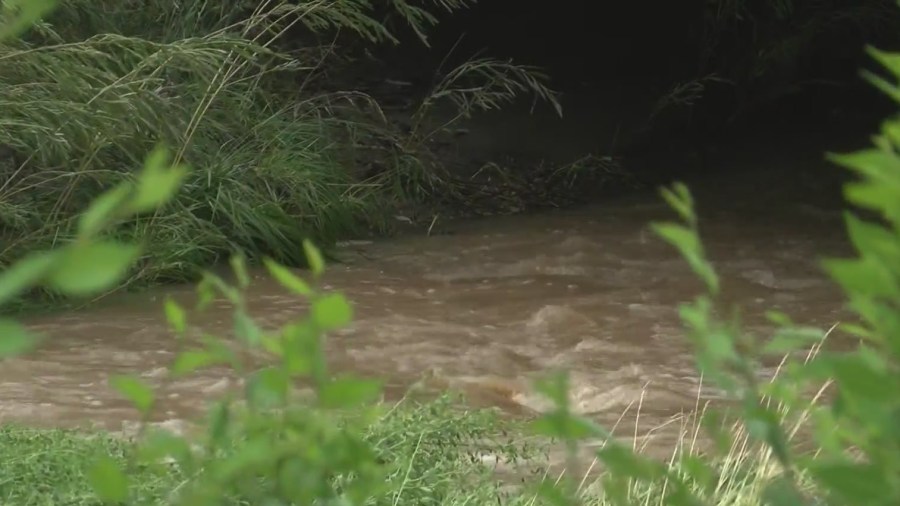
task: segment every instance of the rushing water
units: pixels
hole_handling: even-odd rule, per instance
[[[675,306],[697,294],[701,287],[677,253],[647,230],[648,221],[675,217],[654,193],[621,199],[581,210],[485,220],[454,225],[455,234],[430,237],[414,236],[348,247],[352,262],[332,266],[325,283],[346,293],[355,305],[357,317],[353,327],[329,337],[329,356],[336,368],[386,378],[392,396],[425,375],[432,386],[462,388],[474,404],[497,406],[517,415],[542,410],[542,401],[528,389],[530,379],[545,370],[563,367],[571,371],[575,409],[612,425],[629,404],[642,402],[642,421],[651,427],[696,404],[699,384],[690,349],[683,337]],[[807,178],[792,187],[777,166],[771,173],[711,178],[696,187],[704,241],[722,277],[726,300],[743,305],[746,324],[753,330],[765,331],[764,309],[780,309],[801,322],[828,326],[840,316],[841,294],[817,269],[819,257],[846,253],[838,212],[825,206],[824,190],[809,191]],[[110,374],[136,373],[159,385],[176,344],[162,317],[161,296],[168,294],[186,302],[192,299],[191,287],[173,287],[107,304],[100,308],[32,319],[28,324],[52,338],[38,354],[4,362],[0,370],[0,419],[66,425],[90,422],[115,430],[137,415],[106,385]],[[207,371],[164,386],[163,420],[195,416],[204,403],[233,384],[223,371]],[[302,304],[258,271],[249,295],[253,312],[266,325],[278,325],[302,310]],[[227,334],[232,326],[227,305],[214,307],[197,321],[208,331]]]

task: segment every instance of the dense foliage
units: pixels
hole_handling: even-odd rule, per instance
[[[289,264],[303,263],[296,245],[307,237],[327,246],[340,237],[369,230],[384,231],[399,205],[445,190],[424,127],[406,133],[387,119],[378,102],[363,90],[345,89],[337,78],[351,63],[342,46],[332,42],[333,34],[340,33],[349,52],[361,42],[386,45],[397,41],[385,22],[409,26],[424,40],[429,27],[437,21],[431,11],[465,8],[468,1],[389,2],[389,16],[368,1],[275,1],[210,3],[205,1],[77,1],[66,2],[21,37],[0,43],[0,239],[0,265],[7,266],[25,252],[67,243],[75,236],[78,213],[100,192],[134,178],[132,169],[157,142],[173,148],[174,161],[194,166],[176,197],[158,212],[118,222],[110,231],[115,237],[146,244],[137,268],[126,279],[148,282],[196,279],[200,270],[239,250],[255,260],[265,253]],[[416,110],[420,121],[439,103],[455,104],[461,117],[474,109],[497,107],[526,92],[554,101],[540,73],[506,62],[482,59],[449,71]],[[374,173],[368,169],[373,163],[382,168]]]
[[[610,437],[596,455],[608,468],[598,489],[581,489],[571,480],[540,480],[539,497],[553,504],[774,504],[895,505],[900,501],[900,314],[900,116],[887,119],[872,148],[831,158],[859,176],[845,187],[847,201],[875,216],[868,221],[848,212],[847,231],[858,252],[857,258],[826,261],[825,269],[843,289],[859,321],[841,328],[860,341],[847,352],[820,348],[826,333],[794,325],[785,314],[770,314],[779,330],[767,341],[755,341],[730,322],[719,321],[713,309],[720,281],[704,253],[690,194],[681,184],[662,193],[684,223],[655,224],[658,234],[676,246],[707,287],[707,293],[680,308],[688,336],[696,345],[699,371],[738,401],[738,430],[728,431],[710,415],[707,425],[724,454],[701,455],[680,451],[669,465],[637,455],[632,449]],[[222,364],[247,380],[245,390],[214,402],[201,433],[182,436],[145,426],[132,445],[100,440],[90,449],[104,451],[84,477],[104,503],[227,504],[438,504],[500,501],[500,490],[477,487],[481,474],[442,474],[440,470],[457,469],[461,450],[486,434],[444,411],[435,419],[413,413],[392,430],[380,433],[379,383],[330,373],[323,352],[323,337],[353,319],[352,307],[341,294],[324,292],[271,258],[264,260],[268,271],[282,286],[307,302],[308,310],[275,332],[262,330],[247,313],[243,292],[250,282],[242,255],[232,259],[235,285],[208,273],[200,284],[199,310],[218,297],[234,305],[235,340],[191,338],[187,310],[168,300],[164,310],[181,349],[168,371],[175,378],[205,367]],[[67,212],[72,240],[32,252],[0,273],[0,304],[30,288],[43,286],[68,295],[93,296],[118,284],[145,250],[126,240],[122,224],[143,224],[163,216],[158,209],[172,209],[197,181],[196,172],[158,148],[144,160],[143,170],[122,178],[94,199],[71,188],[56,213]],[[45,123],[72,129],[67,133],[110,163],[133,163],[113,141],[117,132],[139,141],[147,126],[129,116],[133,102],[110,101],[110,127],[56,121]],[[535,422],[538,433],[562,438],[573,451],[583,437],[609,437],[603,429],[569,412],[566,375],[555,375],[535,386],[556,402],[556,408]],[[13,319],[0,319],[0,355],[8,357],[31,351],[39,341]],[[156,403],[155,391],[136,377],[115,377],[111,384],[149,420]],[[900,54],[870,51],[889,72],[888,78],[869,76],[872,82],[900,103]],[[764,382],[758,376],[759,362],[767,356],[786,354],[780,376]],[[306,240],[303,249],[313,280],[322,274],[325,264],[319,250]],[[272,360],[263,368],[253,368],[242,359],[241,349],[267,354]],[[64,154],[71,144],[33,145],[37,157]],[[793,446],[790,438],[800,430],[816,442],[814,453]],[[8,28],[15,14],[34,17],[35,11],[4,11]],[[145,60],[152,55],[125,51],[119,57]],[[0,438],[21,443],[23,434],[6,431]],[[72,461],[50,461],[54,469],[73,469]],[[516,500],[530,505],[541,499],[523,493]],[[807,359],[794,353],[811,347],[818,351]],[[123,95],[130,99],[149,90],[138,87]],[[299,382],[310,386],[310,395],[300,396]],[[64,440],[68,448],[83,451],[86,446]],[[827,395],[807,396],[810,385]],[[464,492],[486,490],[497,495],[472,495]],[[36,49],[17,49],[42,57],[48,56]],[[83,57],[97,57],[102,51],[88,49]],[[81,42],[58,47],[85,50]],[[36,103],[53,104],[49,94]],[[87,171],[85,181],[100,177]],[[158,483],[176,484],[162,491]],[[25,433],[26,442],[40,439]],[[81,118],[73,107],[70,118]]]

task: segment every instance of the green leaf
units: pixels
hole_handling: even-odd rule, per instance
[[[896,200],[898,189],[885,186],[876,185],[865,183],[849,183],[844,186],[844,196],[847,201],[861,207],[876,211],[891,219],[895,224],[900,220],[900,200]]]
[[[552,480],[540,480],[536,488],[536,495],[547,501],[550,505],[557,506],[573,506],[579,504],[579,499],[572,494],[568,489],[564,488]]]
[[[569,402],[569,375],[564,371],[560,371],[537,379],[533,385],[536,392],[543,395],[554,404],[555,407],[560,408],[567,409]]]
[[[314,292],[307,283],[286,268],[277,263],[273,259],[265,258],[263,262],[269,273],[277,282],[290,291],[298,295],[305,297],[312,297]]]
[[[870,184],[876,182],[884,183],[888,189],[896,189],[896,185],[900,183],[900,173],[896,172],[900,164],[900,158],[886,150],[873,147],[846,154],[832,154],[828,156],[831,161],[847,168],[867,178],[864,184]],[[881,204],[892,204],[888,200]]]
[[[593,437],[609,437],[604,429],[595,423],[583,417],[578,416],[566,411],[556,410],[542,415],[530,423],[531,428],[534,433],[569,441],[575,441]]]
[[[310,321],[287,324],[282,330],[282,347],[284,366],[290,374],[303,376],[310,375],[315,376],[323,367],[323,355],[320,334]]]
[[[243,311],[237,310],[233,314],[235,333],[236,337],[245,343],[251,346],[256,346],[261,342],[263,333],[257,324],[248,314]]]
[[[315,246],[310,240],[304,240],[303,245],[304,251],[311,270],[314,276],[317,277],[324,273],[325,267],[325,263],[320,251]]]
[[[885,365],[872,363],[875,357],[868,360],[858,352],[851,354],[829,355],[821,354],[813,359],[808,370],[812,372],[817,368],[821,368],[816,376],[824,379],[823,376],[830,377],[835,381],[841,390],[857,398],[866,399],[877,403],[890,402],[895,399],[897,382],[887,370]]]
[[[188,350],[178,354],[170,367],[171,373],[175,376],[183,376],[194,372],[200,369],[222,364],[227,364],[229,361],[229,357],[223,357],[222,355],[210,350]]]
[[[311,309],[311,315],[313,320],[317,326],[325,331],[335,330],[348,324],[352,321],[353,315],[353,311],[347,300],[343,295],[336,293],[332,293],[317,298],[313,301]]]
[[[809,503],[797,489],[794,483],[782,476],[767,482],[762,492],[762,503],[766,506],[802,506]]]
[[[677,248],[693,270],[702,280],[711,294],[717,294],[719,290],[719,280],[712,266],[705,258],[702,245],[696,232],[689,228],[673,223],[654,223],[650,225],[658,235]]]
[[[185,310],[173,299],[171,297],[167,297],[164,303],[164,310],[167,321],[174,331],[179,334],[185,334],[187,327],[187,318]]]
[[[889,269],[893,267],[895,276],[900,274],[900,238],[884,227],[864,221],[848,212],[845,216],[845,221],[849,236],[859,253],[864,256],[871,256],[877,259],[881,264]]]
[[[678,182],[673,185],[671,189],[663,187],[660,191],[661,195],[671,208],[675,210],[684,221],[692,224],[696,222],[696,217],[693,207],[693,199],[687,187],[682,183]]]
[[[0,358],[6,358],[23,355],[31,351],[40,344],[41,339],[36,335],[28,331],[20,324],[12,319],[0,318]]]
[[[235,482],[256,474],[262,469],[274,468],[276,463],[280,461],[284,442],[278,442],[272,441],[268,438],[254,438],[243,444],[233,451],[229,452],[228,458],[217,461],[215,478],[221,483]],[[217,501],[211,504],[220,503]]]
[[[246,385],[246,393],[248,402],[254,407],[264,409],[283,405],[287,399],[288,392],[290,388],[290,379],[284,371],[278,368],[273,367],[269,367],[257,371],[248,378]]]
[[[57,0],[6,0],[2,5],[2,16],[3,22],[0,26],[0,41],[5,41],[10,38],[18,36],[33,26],[33,24],[55,9]]]
[[[97,460],[88,472],[88,479],[98,498],[102,501],[109,504],[126,502],[129,495],[129,485],[127,476],[118,462],[108,456],[102,455]]]
[[[327,382],[320,387],[318,393],[319,402],[324,408],[336,409],[354,407],[374,401],[381,395],[381,384],[375,381],[346,377],[344,378],[337,378]]]
[[[679,250],[684,256],[693,255],[699,255],[702,249],[699,239],[694,231],[682,225],[671,223],[654,223],[650,225],[657,234]]]
[[[153,406],[155,398],[155,394],[150,386],[133,376],[114,376],[110,381],[112,387],[132,403],[133,406],[145,416]]]
[[[866,51],[870,56],[881,64],[895,76],[893,77],[900,79],[900,54],[892,51],[884,51],[874,47],[869,46],[866,47]]]
[[[884,470],[868,464],[825,462],[814,462],[807,468],[816,481],[824,488],[832,492],[848,504],[871,505],[885,505],[890,498],[891,485],[885,481]]]
[[[839,259],[827,260],[823,262],[823,266],[830,276],[848,292],[864,293],[869,296],[892,298],[900,299],[900,287],[898,287],[897,280],[885,266],[870,258],[864,258],[849,260]]]
[[[825,335],[823,330],[817,328],[799,327],[788,327],[778,330],[772,338],[763,346],[763,352],[767,354],[785,354],[822,341]]]
[[[97,234],[112,223],[118,216],[117,212],[126,202],[132,191],[132,187],[127,184],[121,184],[105,192],[93,201],[88,208],[80,217],[78,223],[78,229],[79,235],[83,238],[90,238]]]
[[[612,441],[607,441],[603,448],[598,451],[598,456],[609,468],[610,472],[649,482],[663,478],[668,474],[664,465],[649,458],[637,455],[632,450]]]
[[[790,466],[792,461],[788,446],[788,440],[780,424],[780,418],[771,408],[762,404],[755,398],[747,397],[744,402],[744,411],[743,415],[744,425],[749,435],[759,441],[765,442],[769,447],[774,455],[783,466]]]
[[[50,271],[47,282],[52,287],[68,295],[77,296],[94,295],[110,288],[121,280],[141,252],[138,247],[114,242],[95,242],[93,243],[81,244],[65,249],[59,263]]]
[[[38,285],[52,268],[59,258],[58,252],[48,252],[44,253],[34,253],[15,263],[0,275],[0,305],[5,303],[20,295],[27,290]]]
[[[242,289],[246,289],[251,283],[247,269],[246,260],[243,255],[233,255],[230,259],[230,264],[237,280],[238,286]]]
[[[207,425],[209,445],[214,449],[223,447],[227,442],[231,431],[233,416],[232,418],[231,403],[226,399],[215,403],[209,414],[209,421]]]
[[[162,459],[172,458],[177,462],[180,471],[189,475],[193,469],[194,456],[190,445],[186,439],[169,431],[156,428],[150,428],[146,437],[141,440],[138,450],[138,455],[141,462],[154,463],[161,463]]]
[[[136,214],[158,209],[172,199],[176,194],[188,172],[188,167],[181,165],[170,167],[168,151],[162,147],[158,147],[150,153],[145,161],[144,167],[139,176],[136,188],[136,195],[130,206],[130,211]]]
[[[709,462],[696,455],[687,454],[679,459],[679,471],[683,473],[697,487],[705,492],[710,493],[714,491],[717,484],[716,473]]]

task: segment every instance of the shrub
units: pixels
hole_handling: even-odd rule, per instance
[[[855,258],[825,260],[822,266],[842,289],[859,321],[839,328],[860,342],[848,352],[822,348],[825,332],[796,325],[786,315],[774,312],[768,315],[777,328],[769,340],[756,340],[733,322],[720,320],[715,309],[720,282],[704,251],[690,193],[679,183],[661,193],[684,223],[654,223],[654,231],[677,248],[706,286],[706,293],[679,308],[688,336],[695,346],[699,372],[727,393],[737,406],[740,458],[753,455],[757,460],[736,468],[735,450],[734,432],[723,430],[721,413],[711,410],[704,421],[720,453],[703,457],[687,452],[677,454],[671,467],[638,455],[587,420],[573,416],[567,408],[565,376],[555,376],[537,386],[557,403],[557,410],[536,422],[539,432],[563,438],[573,446],[584,437],[608,438],[597,456],[609,469],[603,480],[604,499],[611,504],[634,504],[636,491],[654,490],[653,503],[679,505],[711,504],[736,481],[745,483],[741,498],[732,498],[735,504],[801,505],[806,504],[886,505],[900,503],[900,329],[900,115],[885,120],[872,148],[850,154],[830,155],[830,159],[854,172],[859,178],[847,184],[844,193],[849,203],[875,217],[868,221],[851,211],[846,212],[846,230],[859,255]],[[900,55],[871,49],[869,53],[889,71],[889,79],[867,74],[868,79],[900,103]],[[767,381],[760,380],[760,363],[787,354],[777,377]],[[805,451],[791,439],[799,432],[810,434],[815,451]],[[568,500],[555,489],[545,494],[567,504],[577,501],[570,493]],[[812,345],[813,355],[800,353]]]

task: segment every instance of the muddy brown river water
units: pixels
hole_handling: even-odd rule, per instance
[[[675,217],[654,193],[621,198],[580,210],[482,220],[454,225],[454,235],[413,236],[348,247],[349,263],[331,266],[326,285],[344,292],[355,304],[356,320],[352,327],[329,337],[329,356],[336,368],[385,378],[392,396],[426,375],[433,385],[463,389],[475,405],[497,406],[515,415],[541,411],[543,403],[529,388],[529,380],[547,370],[564,367],[571,371],[575,409],[611,425],[630,404],[642,402],[642,426],[653,427],[696,405],[700,382],[676,312],[676,305],[697,295],[700,286],[676,252],[648,231],[648,221]],[[839,211],[822,197],[827,191],[809,191],[817,175],[789,186],[777,167],[769,172],[709,179],[695,186],[703,237],[721,275],[726,299],[743,306],[747,327],[762,332],[768,328],[761,314],[767,309],[780,309],[803,323],[829,326],[840,317],[842,300],[838,291],[821,273],[816,262],[821,256],[847,254]],[[106,384],[110,374],[135,373],[159,384],[175,344],[162,316],[161,301],[166,293],[186,302],[192,300],[192,287],[170,287],[81,311],[29,319],[29,326],[53,338],[34,356],[4,362],[0,368],[0,419],[54,425],[98,424],[114,431],[137,416]],[[167,386],[161,419],[181,420],[196,415],[204,403],[230,386],[231,380],[220,371],[207,371]],[[259,272],[249,294],[254,314],[266,325],[279,325],[302,310],[303,305]],[[214,308],[200,320],[206,331],[227,333],[231,327],[230,312],[225,304]],[[715,397],[715,391],[705,390],[703,396]]]

